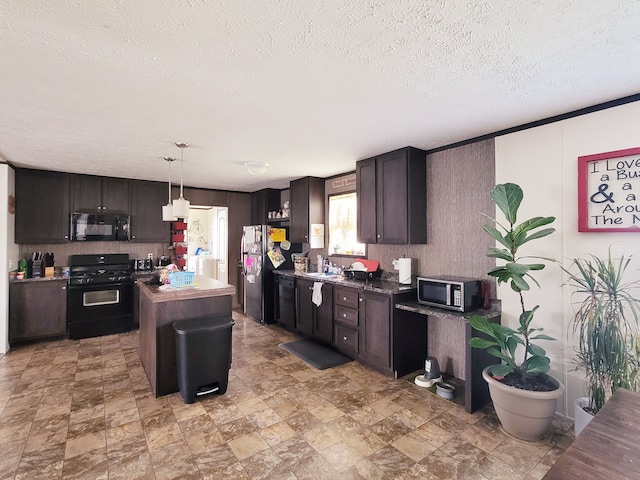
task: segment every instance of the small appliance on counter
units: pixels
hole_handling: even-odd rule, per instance
[[[480,289],[481,281],[476,279],[463,277],[441,276],[437,277],[417,277],[417,291],[419,303],[440,308],[461,312],[467,312],[479,308],[482,304]]]
[[[410,285],[412,282],[412,258],[400,258],[392,261],[394,269],[398,270],[398,280],[399,284],[406,285]]]
[[[379,261],[375,260],[358,259],[348,268],[343,270],[344,277],[348,279],[363,280],[375,279],[380,278],[383,271],[379,267]]]
[[[421,387],[428,388],[439,382],[442,382],[443,379],[440,370],[438,362],[436,358],[429,356],[425,361],[425,373],[422,375],[417,375],[414,380],[415,384]]]

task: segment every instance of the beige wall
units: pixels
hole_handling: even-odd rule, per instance
[[[521,218],[527,218],[534,215],[557,216],[555,226],[557,233],[531,244],[533,248],[527,252],[555,258],[568,267],[571,258],[583,256],[588,253],[606,257],[610,245],[614,254],[634,255],[631,278],[640,279],[640,233],[621,233],[577,232],[577,157],[640,146],[638,127],[640,116],[640,102],[636,102],[496,138],[496,183],[513,182],[521,185],[525,194]],[[565,279],[559,265],[550,265],[537,276],[542,288],[533,288],[527,298],[527,308],[540,304],[540,309],[536,315],[536,323],[558,341],[543,343],[553,361],[551,373],[565,384],[567,393],[558,406],[560,412],[573,417],[573,400],[584,394],[583,373],[574,371],[573,356],[574,339],[570,332],[570,322],[573,314],[568,287],[562,287]],[[503,303],[503,323],[513,327],[517,324],[518,303],[510,288],[502,285],[498,293]]]

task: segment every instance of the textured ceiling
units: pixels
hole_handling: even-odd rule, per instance
[[[16,166],[166,181],[168,165],[161,157],[181,155],[174,141],[188,141],[192,146],[184,151],[184,183],[194,186],[249,191],[267,187],[286,188],[290,179],[308,175],[325,177],[353,170],[358,159],[409,145],[429,149],[637,93],[640,82],[640,8],[637,0],[602,1],[424,0],[209,1],[205,0],[1,0],[0,157]],[[268,162],[271,169],[262,177],[249,176],[242,163],[249,161]]]

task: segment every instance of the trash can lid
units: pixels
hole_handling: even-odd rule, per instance
[[[210,315],[201,317],[180,320],[173,323],[173,328],[177,334],[182,334],[202,332],[208,332],[226,328],[232,327],[235,323],[229,315]]]

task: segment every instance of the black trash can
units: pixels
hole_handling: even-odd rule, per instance
[[[180,391],[184,402],[188,404],[194,402],[197,396],[212,393],[224,394],[227,390],[229,370],[231,365],[232,349],[232,329],[234,322],[229,315],[212,315],[201,317],[177,321],[173,323],[176,339],[177,378]]]

